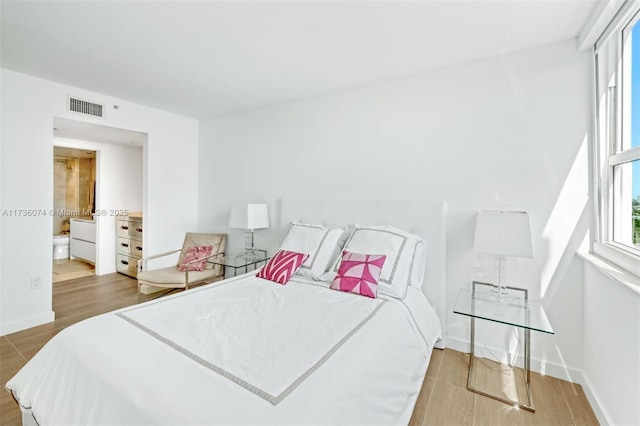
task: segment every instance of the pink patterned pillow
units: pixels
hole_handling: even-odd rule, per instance
[[[282,284],[286,284],[290,278],[302,265],[309,255],[285,250],[279,250],[271,259],[256,275],[257,277],[262,278]]]
[[[191,246],[187,248],[187,251],[182,261],[178,267],[179,271],[185,271],[188,262],[203,258],[210,256],[214,246]],[[203,271],[206,265],[206,260],[205,260],[188,265],[188,271]]]
[[[386,255],[373,255],[354,253],[343,251],[340,265],[336,276],[330,286],[331,289],[354,293],[373,298],[377,298],[377,292],[378,282],[384,263],[386,259]]]

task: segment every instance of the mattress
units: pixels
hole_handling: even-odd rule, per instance
[[[82,321],[60,332],[6,385],[25,412],[33,417],[39,425],[284,424],[406,424],[409,420],[424,378],[433,346],[440,335],[440,324],[434,310],[419,289],[411,288],[403,300],[381,297],[374,299],[328,289],[328,283],[295,277],[284,286],[248,274]]]

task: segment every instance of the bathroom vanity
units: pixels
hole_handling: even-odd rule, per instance
[[[93,218],[79,219],[81,218],[72,218],[70,221],[70,254],[72,258],[77,258],[95,263],[96,259],[96,224]]]

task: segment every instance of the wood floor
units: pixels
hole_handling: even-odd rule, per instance
[[[468,358],[464,353],[448,350],[434,350],[424,384],[416,405],[410,425],[597,425],[597,421],[581,387],[572,383],[532,373],[532,386],[537,411],[533,414],[465,390]],[[4,385],[45,343],[61,330],[81,320],[103,313],[135,304],[137,300],[136,281],[119,273],[101,276],[92,276],[54,283],[53,294],[53,308],[57,319],[52,323],[0,337],[0,384]],[[512,372],[500,372],[501,367],[488,361],[481,364],[488,368],[486,375],[479,368],[478,373],[479,379],[507,392],[515,391],[508,384],[518,377]],[[21,414],[17,405],[8,392],[4,391],[0,393],[0,425],[16,426],[21,424]],[[499,379],[493,384],[491,377]]]
[[[573,383],[534,373],[531,376],[532,391],[536,412],[532,413],[466,390],[468,363],[469,359],[467,354],[448,349],[442,350],[435,349],[410,424],[415,426],[422,425],[599,425],[581,386]],[[523,371],[519,369],[511,370],[505,365],[480,358],[476,364],[477,371],[476,376],[483,389],[493,394],[501,394],[511,399],[525,400]],[[514,382],[518,382],[517,390]]]

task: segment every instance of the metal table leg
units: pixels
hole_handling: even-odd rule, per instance
[[[505,398],[479,390],[474,386],[475,374],[475,358],[474,354],[475,342],[475,318],[471,317],[470,348],[470,353],[467,386],[468,390],[481,395],[500,401],[531,412],[535,412],[535,409],[530,384],[530,329],[525,329],[525,354],[524,363],[525,367],[524,376],[528,402],[525,403]]]

